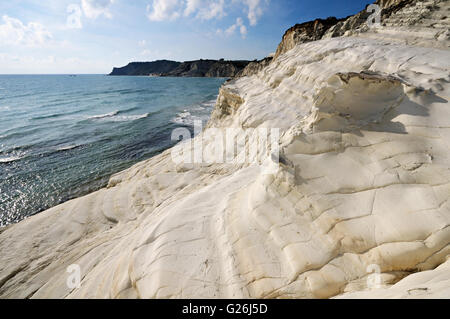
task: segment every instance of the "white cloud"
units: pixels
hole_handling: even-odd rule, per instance
[[[270,1],[268,0],[182,0],[153,0],[153,2],[147,6],[148,18],[152,21],[157,21],[174,20],[181,17],[191,17],[203,20],[219,19],[227,15],[227,11],[234,7],[237,7],[246,12],[250,26],[255,26],[263,14],[265,5]],[[244,24],[241,17],[237,22],[224,31],[220,29],[215,33],[229,36],[238,30],[244,39],[248,32],[248,28]]]
[[[238,19],[237,17],[236,23],[232,25],[224,31],[223,31],[220,29],[219,28],[216,32],[216,34],[220,35],[224,35],[228,37],[233,35],[236,31],[237,30],[239,30],[239,34],[240,32],[242,38],[245,39],[248,33],[247,28],[244,24],[243,21],[243,19],[239,17]]]
[[[240,27],[240,31],[242,38],[244,38],[245,39],[247,35],[247,27],[245,25],[241,25]]]
[[[141,47],[145,47],[147,45],[147,41],[146,40],[142,40],[138,42],[138,45]]]
[[[183,16],[187,17],[192,16],[199,19],[206,20],[210,20],[215,18],[219,19],[226,15],[225,8],[225,0],[153,0],[152,4],[147,6],[148,17],[152,21],[156,21],[173,20]]]
[[[248,7],[248,18],[251,26],[255,26],[263,14],[263,12],[261,0],[244,0],[244,2]]]
[[[147,8],[148,18],[152,21],[157,21],[172,20],[177,18],[181,15],[180,12],[180,7],[181,1],[177,0],[154,0],[152,5],[148,5]]]
[[[4,24],[0,24],[0,42],[4,44],[13,45],[37,46],[41,46],[51,41],[53,36],[42,24],[34,22],[30,22],[26,25],[22,23],[19,19],[14,18],[4,15],[2,18]]]
[[[226,34],[224,35],[230,36],[234,34],[237,26],[235,25],[237,24],[234,24],[231,26],[227,29],[226,29],[224,33]]]
[[[219,18],[219,19],[226,15],[225,10],[225,4],[224,0],[221,0],[217,1],[203,1],[202,6],[198,11],[197,17],[204,20],[209,20],[215,18]]]
[[[112,18],[112,16],[109,10],[109,6],[114,3],[115,0],[81,0],[81,5],[84,13],[87,18],[91,18],[95,19],[101,15],[103,15],[108,18]]]
[[[186,7],[184,11],[184,15],[187,16],[188,16],[194,13],[200,8],[203,3],[203,0],[186,0]]]

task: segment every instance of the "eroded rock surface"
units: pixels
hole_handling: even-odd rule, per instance
[[[367,7],[355,15],[339,19],[332,17],[325,19],[318,19],[295,25],[285,32],[274,56],[274,60],[299,44],[318,40],[344,36],[362,36],[381,39],[390,39],[407,44],[412,44],[426,46],[432,46],[440,48],[449,48],[450,32],[449,26],[450,20],[450,2],[446,0],[430,0],[426,1],[414,0],[378,0],[374,3],[379,6],[380,25],[376,25],[376,20],[372,18],[373,25],[368,24],[369,19],[375,16],[377,10]],[[265,68],[272,61],[270,57],[257,62],[250,63],[240,74],[246,75],[253,75]],[[435,39],[439,41],[429,41]]]
[[[214,152],[222,131],[230,127],[247,129],[280,128],[280,169],[269,173],[254,161],[192,164],[174,163],[170,150],[112,177],[108,187],[84,197],[70,201],[0,231],[0,298],[222,298],[449,297],[450,209],[450,50],[436,44],[443,41],[418,34],[413,44],[406,44],[403,38],[387,38],[356,35],[300,44],[281,55],[257,74],[230,81],[223,86],[207,130],[185,144],[189,147],[201,142],[204,154]],[[67,266],[80,265],[82,277],[80,289],[67,287]],[[367,285],[372,269],[379,269],[380,289]],[[258,136],[249,135],[244,144],[262,143]]]

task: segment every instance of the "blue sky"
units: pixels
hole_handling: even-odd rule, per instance
[[[168,59],[182,61],[203,58],[248,59],[262,58],[275,51],[285,30],[297,23],[330,16],[344,17],[362,10],[371,0],[101,0],[9,0],[0,2],[0,74],[89,73],[109,73],[113,66],[122,66],[131,61],[149,61],[159,59]]]

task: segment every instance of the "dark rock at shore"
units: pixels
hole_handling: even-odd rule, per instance
[[[251,62],[242,60],[236,61],[227,61],[222,59],[220,60],[200,60],[181,62],[162,60],[151,62],[133,62],[122,68],[114,68],[110,75],[148,76],[152,75],[166,77],[164,76],[183,77],[234,77],[246,67]]]

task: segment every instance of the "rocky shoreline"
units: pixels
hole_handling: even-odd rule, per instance
[[[111,177],[108,187],[50,209],[0,231],[0,298],[450,298],[450,107],[450,49],[448,1],[381,1],[385,12],[393,11],[381,21],[386,25],[368,29],[362,24],[348,30],[346,22],[360,19],[358,15],[336,23],[334,31],[347,29],[343,35],[296,43],[302,37],[288,35],[307,33],[322,21],[288,31],[274,57],[250,66],[245,76],[234,78],[223,85],[206,130],[182,146],[191,151],[200,144],[204,154],[214,154],[227,129],[235,128],[244,147],[238,155],[249,156],[250,161],[242,162],[234,151],[226,154],[229,162],[175,162],[172,149]],[[279,128],[278,154],[270,153],[269,159],[279,158],[278,170],[267,172],[248,154],[246,148],[267,141],[255,132]],[[67,268],[75,264],[82,270],[80,287],[67,286]]]

